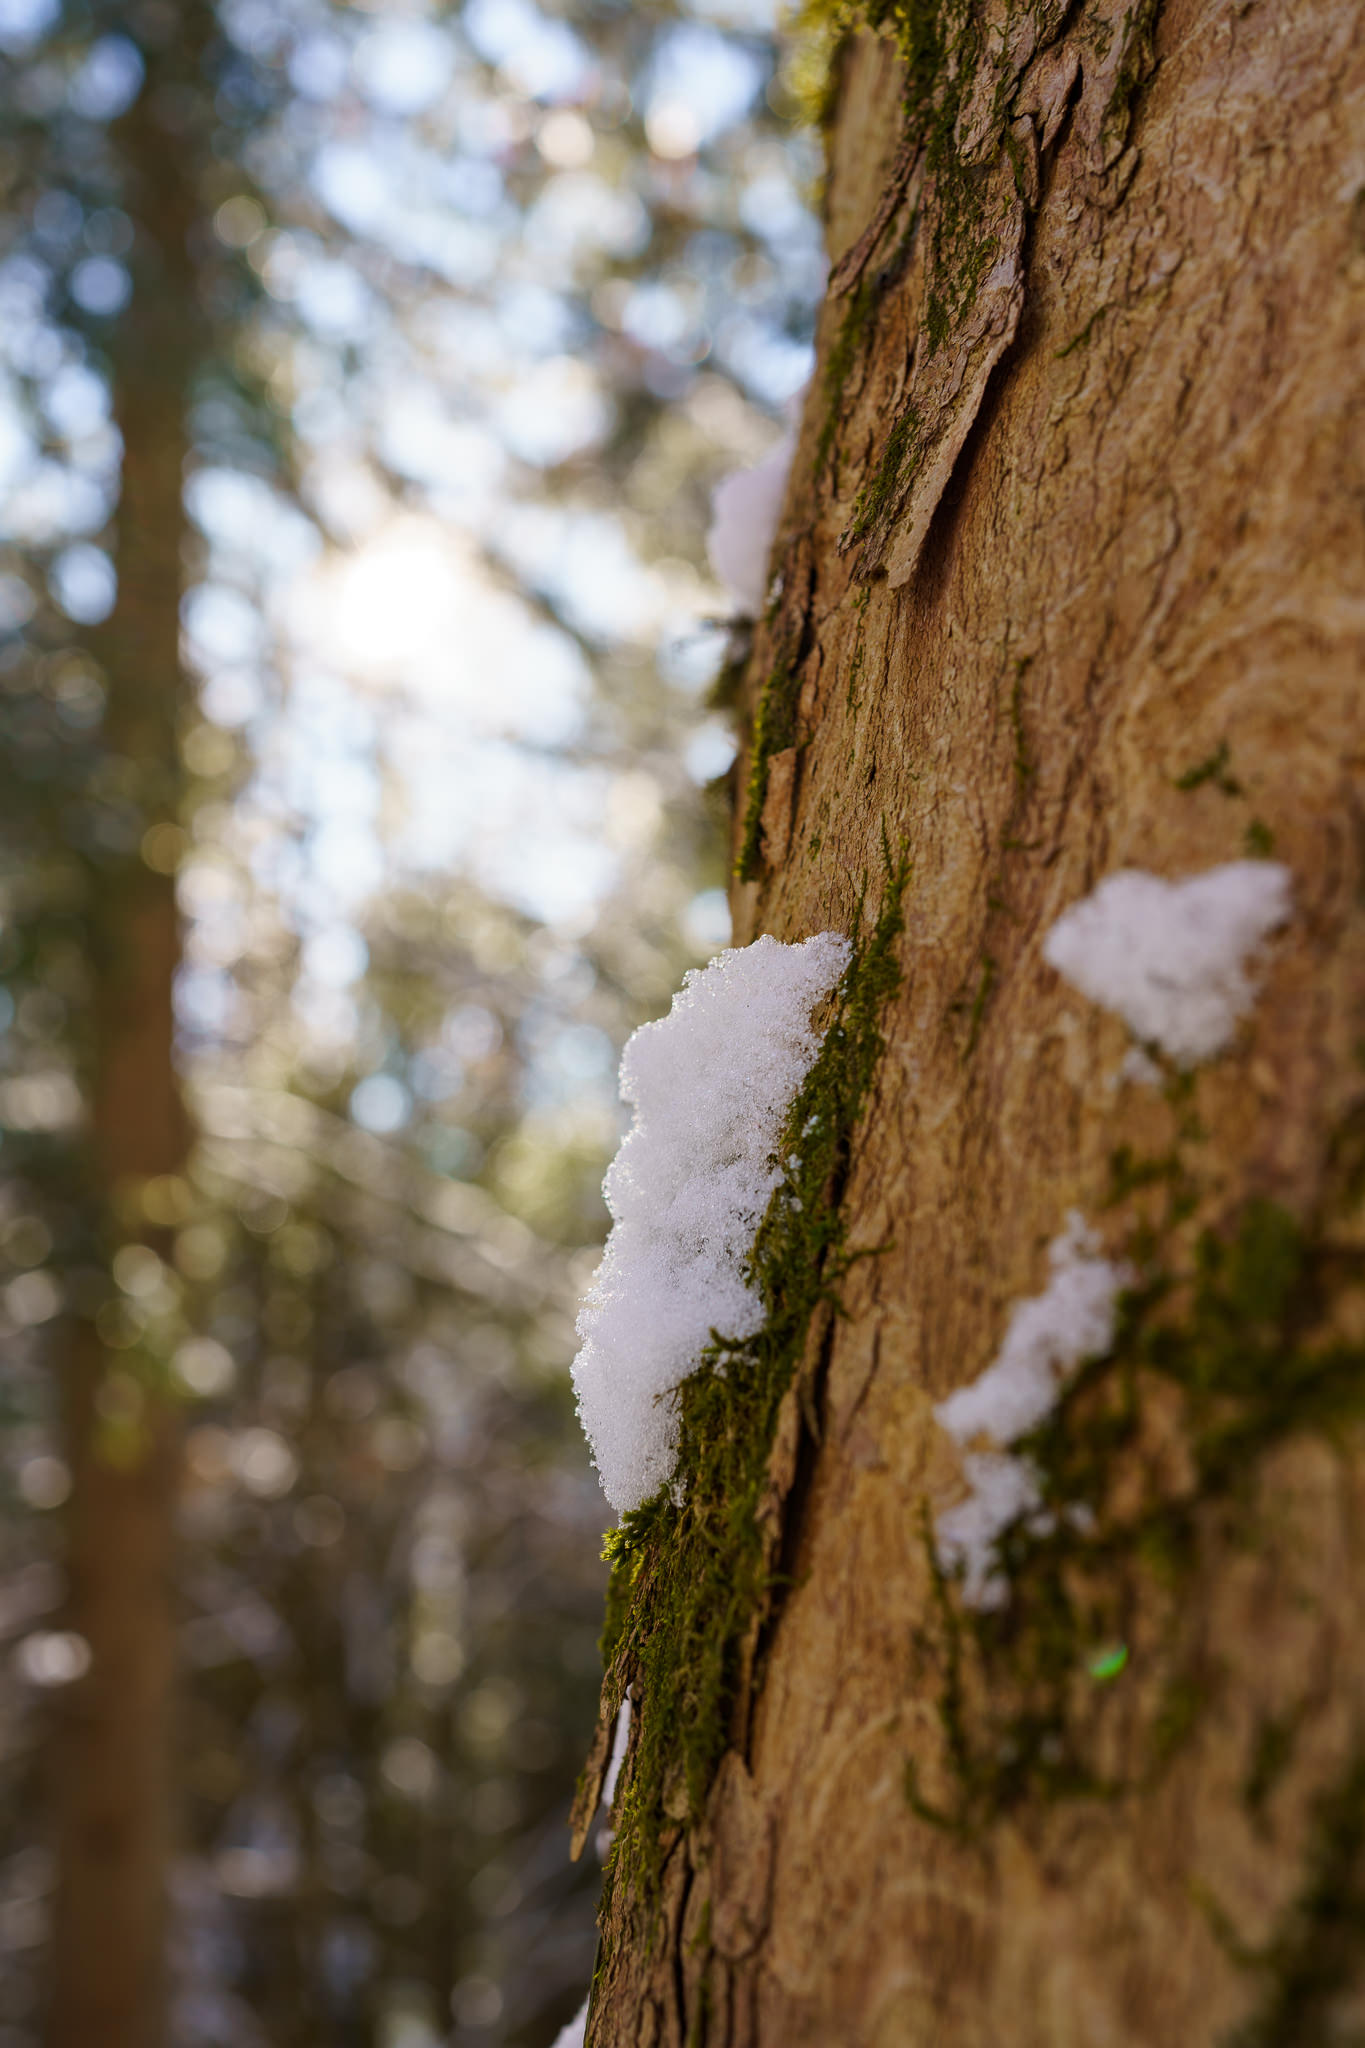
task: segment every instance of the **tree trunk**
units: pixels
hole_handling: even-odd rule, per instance
[[[1365,1224],[1363,664],[1365,649],[1365,15],[1347,0],[916,0],[897,42],[859,33],[840,54],[827,202],[833,273],[768,606],[746,674],[753,726],[738,834],[737,937],[855,928],[885,956],[846,1042],[880,1056],[852,1094],[824,1190],[831,1230],[806,1244],[819,1269],[763,1430],[757,1524],[723,1519],[701,1407],[683,1408],[685,1502],[619,1539],[603,1719],[630,1686],[634,1707],[588,2037],[594,2048],[929,2048],[1328,2042],[1365,2030]],[[1120,868],[1177,878],[1271,851],[1292,873],[1294,913],[1265,956],[1258,1002],[1225,1054],[1151,1084],[1132,1077],[1124,1025],[1046,965],[1042,941],[1060,915]],[[1078,1209],[1131,1282],[1110,1351],[1078,1374],[1030,1448],[1046,1506],[1005,1538],[1003,1604],[975,1609],[935,1559],[933,1520],[964,1491],[958,1455],[932,1409],[998,1355],[1014,1305],[1047,1287],[1047,1252]],[[714,1572],[685,1670],[668,1543]]]
[[[174,828],[181,785],[177,742],[184,692],[179,643],[185,521],[182,502],[187,407],[199,319],[188,242],[194,203],[179,138],[158,125],[155,77],[116,131],[135,231],[133,302],[112,345],[115,418],[125,445],[116,555],[117,604],[98,641],[109,679],[105,770],[130,822],[130,843],[92,875],[92,1163],[103,1251],[118,1278],[132,1272],[117,1254],[168,1256],[189,1138],[173,1057],[173,986],[180,950],[174,879]],[[63,1696],[52,1761],[59,1873],[48,2040],[53,2048],[153,2048],[164,2036],[165,1894],[169,1848],[174,1632],[172,1584],[179,1427],[165,1359],[138,1328],[137,1290],[113,1293],[95,1320],[75,1323],[65,1391],[67,1453],[72,1475],[67,1554],[70,1624],[90,1645],[89,1673]]]

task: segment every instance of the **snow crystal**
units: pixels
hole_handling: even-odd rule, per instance
[[[944,1568],[964,1567],[964,1598],[980,1609],[1001,1604],[1008,1589],[994,1565],[996,1539],[1013,1520],[1040,1507],[1039,1479],[1030,1461],[1001,1449],[1035,1429],[1051,1411],[1063,1385],[1085,1361],[1104,1355],[1113,1345],[1117,1295],[1132,1279],[1129,1269],[1099,1256],[1099,1241],[1074,1211],[1065,1230],[1050,1246],[1051,1279],[1043,1294],[1015,1304],[998,1357],[977,1379],[935,1406],[935,1418],[963,1450],[962,1468],[971,1490],[967,1498],[936,1518],[937,1549]],[[979,1436],[993,1440],[996,1450],[966,1450]]]
[[[757,466],[728,474],[716,487],[712,496],[712,522],[707,535],[707,554],[713,571],[744,615],[757,618],[764,610],[768,586],[768,564],[782,509],[796,438],[787,433]]]
[[[801,943],[783,944],[770,936],[720,954],[706,969],[689,971],[667,1017],[640,1028],[627,1044],[621,1063],[621,1096],[635,1107],[634,1119],[603,1184],[614,1227],[577,1322],[583,1344],[573,1366],[579,1411],[608,1500],[620,1513],[639,1504],[673,1476],[678,1425],[672,1391],[697,1367],[714,1331],[739,1340],[756,1334],[764,1321],[761,1300],[750,1284],[745,1264],[759,1223],[783,1172],[774,1157],[785,1112],[816,1057],[820,1038],[810,1025],[811,1010],[837,983],[851,955],[846,938],[826,932]]]
[[[1185,1070],[1225,1049],[1256,994],[1247,964],[1255,949],[1290,915],[1292,878],[1283,864],[1243,859],[1173,883],[1136,869],[1113,873],[1053,925],[1043,945],[1044,958],[1083,994],[1120,1015],[1140,1041],[1156,1045]]]
[[[586,1997],[581,2008],[556,2036],[553,2048],[584,2048],[589,2001]]]

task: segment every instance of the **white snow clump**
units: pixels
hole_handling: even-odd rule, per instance
[[[1174,883],[1136,869],[1117,871],[1059,918],[1044,940],[1043,957],[1081,993],[1121,1016],[1139,1041],[1157,1045],[1183,1070],[1223,1051],[1256,995],[1247,963],[1258,946],[1290,916],[1292,877],[1281,863],[1241,859]]]
[[[1002,1449],[1037,1427],[1050,1413],[1064,1384],[1084,1362],[1107,1354],[1113,1344],[1117,1295],[1133,1279],[1130,1269],[1100,1256],[1099,1241],[1074,1210],[1063,1233],[1050,1246],[1051,1279],[1043,1294],[1015,1304],[997,1359],[975,1380],[935,1406],[935,1417],[962,1450],[962,1469],[971,1489],[966,1499],[936,1517],[937,1551],[945,1571],[963,1567],[965,1601],[978,1608],[998,1607],[1007,1596],[1007,1583],[995,1567],[996,1540],[1011,1522],[1041,1505],[1037,1475],[1031,1461]],[[977,1451],[965,1448],[983,1436],[997,1448]]]
[[[756,466],[728,474],[715,488],[712,495],[712,522],[707,535],[707,554],[713,571],[743,614],[755,618],[763,612],[767,597],[769,560],[781,512],[795,447],[795,435],[788,432]]]
[[[572,2019],[565,2024],[556,2037],[552,2048],[584,2048],[586,2025],[589,2001],[586,1997],[582,2006]]]
[[[783,1174],[773,1158],[785,1113],[815,1059],[821,1040],[810,1024],[811,1010],[840,980],[852,952],[846,938],[831,932],[784,945],[770,936],[722,953],[705,969],[689,971],[667,1017],[637,1029],[621,1058],[621,1094],[636,1113],[603,1185],[614,1226],[577,1321],[583,1344],[572,1368],[579,1412],[607,1498],[620,1513],[641,1503],[673,1476],[678,1424],[672,1392],[698,1366],[714,1331],[742,1341],[762,1328],[763,1306],[747,1275],[746,1262],[761,1218]]]

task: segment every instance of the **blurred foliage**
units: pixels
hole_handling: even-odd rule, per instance
[[[620,1041],[724,935],[721,848],[701,787],[726,771],[732,745],[701,707],[724,644],[701,551],[710,484],[767,449],[805,376],[820,267],[810,140],[791,131],[764,0],[631,7],[604,0],[469,0],[463,9],[308,0],[4,0],[0,7],[0,1370],[0,1792],[0,2048],[38,2040],[51,1869],[36,1759],[45,1724],[88,1655],[62,1619],[60,1359],[72,1319],[93,1320],[108,1359],[99,1405],[113,1456],[150,1372],[184,1404],[182,1699],[171,2038],[175,2045],[543,2043],[579,2001],[591,1970],[594,1872],[568,1866],[562,1819],[597,1703],[603,1506],[571,1410],[572,1311],[606,1221],[596,1186],[619,1127],[612,1074]],[[184,665],[175,774],[108,723],[111,647],[127,375],[142,371],[165,291],[147,215],[158,179],[135,135],[151,134],[185,203],[195,294],[161,398],[187,451],[179,529]],[[103,879],[136,867],[175,877],[183,921],[178,1060],[197,1135],[189,1167],[93,1198],[85,1144]]]

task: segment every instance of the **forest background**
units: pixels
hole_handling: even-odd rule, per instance
[[[163,1951],[174,2048],[546,2043],[581,2000],[591,1971],[596,1867],[568,1864],[565,1813],[597,1705],[605,1508],[571,1409],[572,1312],[606,1224],[598,1183],[619,1131],[618,1045],[728,933],[718,816],[734,746],[713,696],[728,637],[702,548],[711,485],[772,447],[805,376],[824,263],[810,202],[820,158],[778,65],[770,0],[330,5],[327,0],[0,0],[0,1679],[0,2048],[50,2041],[148,2039]],[[159,1928],[154,1899],[168,1858],[171,1920]]]

